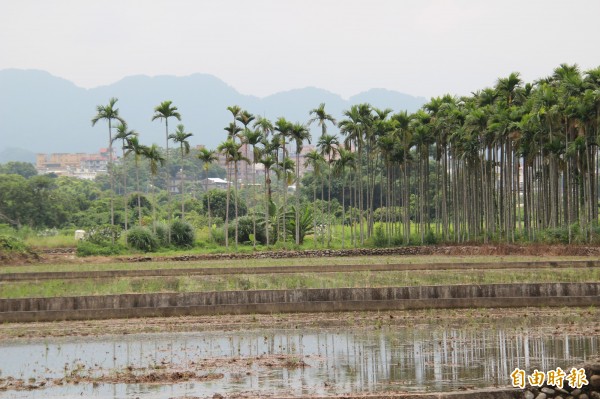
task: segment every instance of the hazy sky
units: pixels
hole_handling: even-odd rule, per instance
[[[600,66],[600,0],[500,0],[496,1],[466,0],[395,1],[389,0],[229,0],[223,1],[155,0],[0,0],[0,68],[42,69],[87,88],[109,84],[129,75],[188,75],[194,73],[207,73],[215,75],[245,94],[263,96],[280,91],[310,86],[323,88],[347,97],[370,88],[384,88],[427,97],[447,93],[464,94],[493,84],[498,77],[518,70],[527,81],[548,75],[561,63],[577,63],[584,69]]]

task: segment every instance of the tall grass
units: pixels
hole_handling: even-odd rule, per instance
[[[75,240],[74,235],[68,235],[44,236],[40,237],[35,235],[28,235],[24,240],[28,245],[34,248],[69,248],[77,246],[77,240]]]

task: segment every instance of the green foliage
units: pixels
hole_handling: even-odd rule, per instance
[[[396,236],[388,237],[385,233],[383,224],[379,224],[375,226],[374,235],[365,243],[369,246],[381,248],[389,247],[393,247],[403,245],[402,237]]]
[[[310,206],[305,206],[300,210],[299,217],[299,243],[303,244],[305,235],[309,235],[314,233],[314,221],[312,213],[312,210]],[[286,233],[295,240],[296,231],[295,208],[296,207],[292,206],[290,211],[286,217]]]
[[[29,178],[37,175],[37,171],[32,163],[26,162],[16,162],[12,161],[5,164],[0,164],[0,174],[14,174],[23,176],[25,178]]]
[[[540,232],[539,239],[542,242],[550,244],[556,244],[560,243],[564,244],[569,242],[569,237],[568,228],[555,228],[553,229],[547,229]]]
[[[170,229],[168,225],[164,223],[157,223],[155,227],[156,234],[156,238],[157,238],[159,246],[164,247],[168,246],[169,245],[169,241]]]
[[[29,252],[28,246],[20,239],[16,237],[5,235],[0,235],[0,252],[11,252],[22,253]]]
[[[102,225],[104,226],[99,226],[86,231],[86,233],[83,241],[84,241],[100,246],[107,246],[114,242],[118,241],[120,237],[121,233],[121,228],[118,226]]]
[[[434,233],[431,229],[428,229],[426,233],[425,232],[424,243],[428,245],[432,245],[437,244],[438,240],[438,239]]]
[[[142,209],[142,214],[144,214],[144,212],[151,212],[151,207],[152,207],[151,203],[145,195],[141,194],[140,195],[140,206]],[[130,194],[129,198],[127,203],[129,208],[136,211],[137,213],[138,202],[138,198],[137,194]]]
[[[208,196],[210,196],[210,203],[211,215],[218,217],[224,220],[226,217],[226,201],[227,193],[225,190],[215,189],[209,191],[208,194],[203,196],[202,200],[203,208],[206,212],[208,209]],[[238,193],[238,217],[243,216],[247,214],[247,205]],[[231,189],[230,193],[229,214],[230,220],[235,219],[235,204],[234,199],[235,193]]]
[[[186,207],[186,209],[185,220],[192,225],[195,229],[199,229],[203,228],[208,225],[207,224],[208,220],[207,216],[201,214],[194,210],[188,211]],[[214,223],[214,220],[210,221]]]
[[[190,224],[180,220],[175,220],[171,225],[170,233],[171,235],[171,243],[177,247],[190,248],[194,246],[195,237],[195,233],[194,229]]]
[[[243,216],[238,219],[238,238],[239,242],[244,243],[252,243],[253,230],[254,230],[252,218],[251,216]],[[262,244],[266,244],[266,236],[264,230],[264,225],[262,228],[256,220],[256,241]],[[234,240],[235,236],[235,222],[232,222],[229,226],[229,238]]]
[[[159,241],[155,234],[149,229],[146,227],[135,226],[127,232],[127,244],[131,247],[141,251],[148,252],[154,252],[159,246]]]
[[[221,227],[216,229],[211,229],[210,233],[211,235],[212,240],[219,245],[225,245],[225,236],[224,231]]]
[[[113,245],[101,245],[95,244],[89,241],[81,240],[77,245],[77,250],[76,254],[81,257],[92,256],[105,256],[116,255],[120,254],[124,252],[124,248],[120,245],[117,244]]]

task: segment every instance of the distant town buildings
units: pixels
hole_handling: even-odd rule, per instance
[[[109,152],[107,148],[102,148],[97,154],[75,153],[54,153],[50,154],[40,153],[36,154],[36,163],[35,167],[39,174],[45,174],[52,173],[62,176],[70,176],[79,178],[92,180],[99,174],[106,173],[108,164]],[[113,159],[118,158],[113,153]]]
[[[60,176],[68,176],[92,180],[98,175],[107,173],[107,169],[109,158],[107,148],[101,148],[97,154],[79,153],[36,153],[36,169],[39,174],[53,173]],[[253,167],[254,155],[251,147],[243,144],[240,150],[243,155],[248,158],[249,163],[243,162],[238,163],[238,187],[242,187],[260,183],[264,177],[264,166],[260,163],[256,163]],[[205,188],[206,179],[198,180],[197,176],[187,175],[179,171],[174,178],[170,179],[169,186],[169,191],[174,194],[179,194],[182,180],[184,184],[193,183],[200,183],[201,190]],[[299,169],[300,177],[312,170],[305,167],[305,155],[316,147],[309,144],[302,147],[299,159]],[[226,188],[228,179],[234,183],[233,163],[230,167],[231,176],[225,176],[225,180],[209,178],[208,184],[209,188]],[[227,170],[226,160],[223,154],[217,153],[217,160],[216,165]],[[295,145],[290,145],[287,149],[289,158],[296,162]],[[112,156],[115,163],[120,161],[115,151]],[[203,149],[204,145],[197,145],[196,149]]]

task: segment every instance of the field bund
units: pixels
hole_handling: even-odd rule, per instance
[[[576,260],[572,261],[499,262],[458,262],[436,263],[373,264],[293,266],[233,267],[221,267],[207,268],[199,267],[191,268],[110,270],[98,271],[63,271],[0,273],[0,282],[4,282],[61,279],[67,280],[97,278],[163,277],[182,276],[196,276],[258,274],[314,273],[329,273],[371,271],[385,271],[458,270],[527,269],[538,269],[595,268],[600,267],[600,260]]]
[[[544,283],[418,286],[407,287],[358,288],[268,290],[176,293],[161,293],[39,298],[0,299],[0,322],[23,322],[171,316],[311,312],[361,311],[379,311],[392,310],[512,307],[575,307],[600,305],[600,282],[584,283]]]

